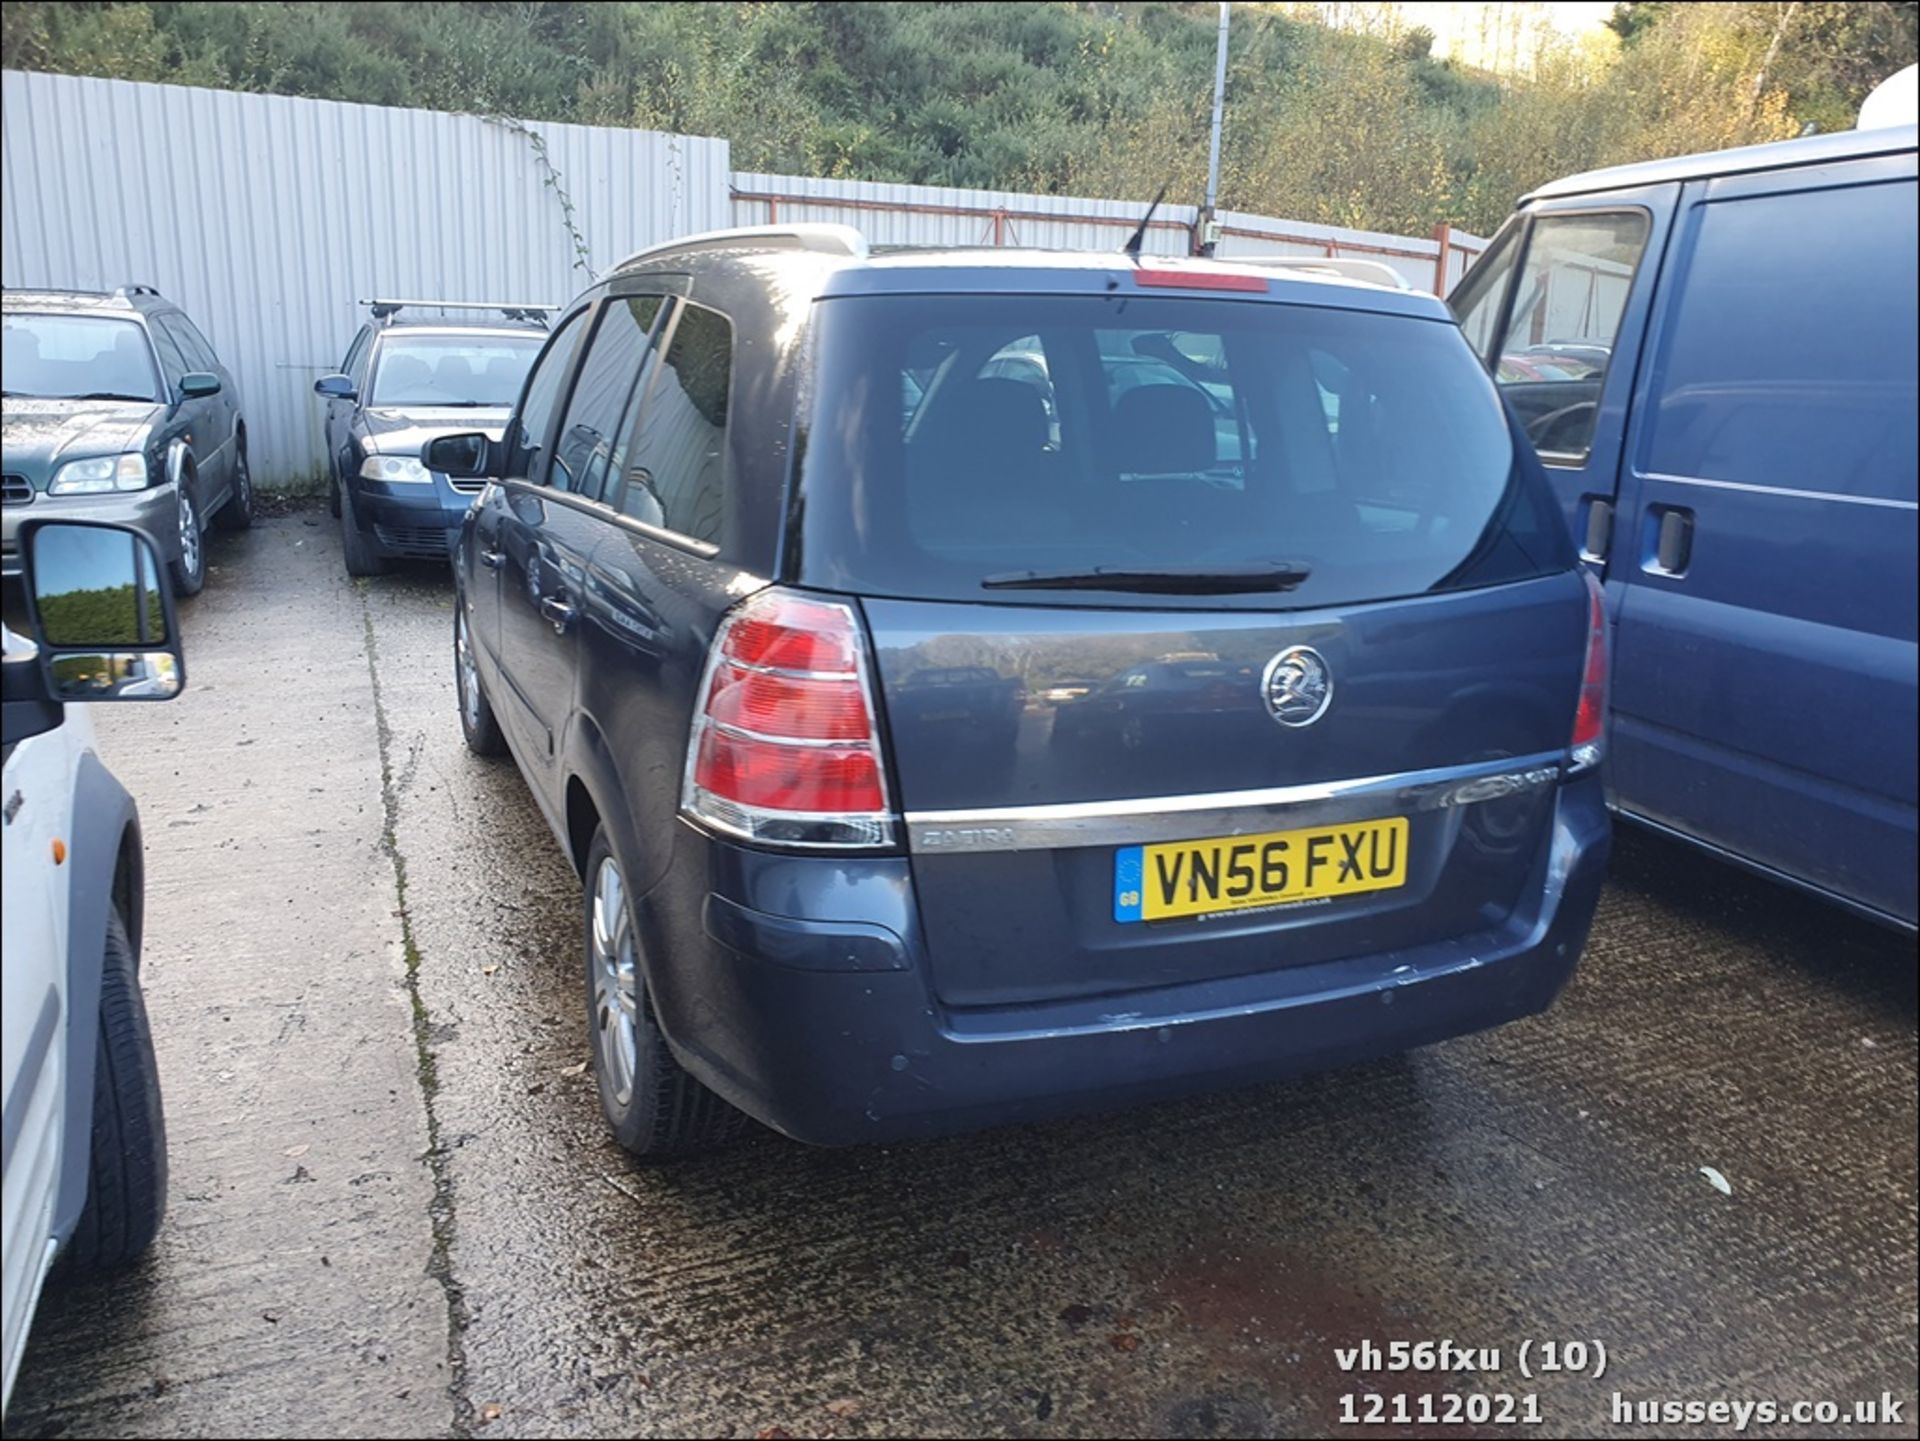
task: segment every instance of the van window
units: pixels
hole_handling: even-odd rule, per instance
[[[527,381],[510,432],[505,474],[540,481],[544,478],[545,451],[557,418],[555,414],[563,384],[585,328],[583,318],[588,312],[582,309],[564,319],[546,344]]]
[[[1492,354],[1499,315],[1519,253],[1519,237],[1524,228],[1524,217],[1516,217],[1507,224],[1450,297],[1449,303],[1471,348],[1485,363]]]
[[[1542,215],[1534,222],[1517,280],[1510,316],[1497,350],[1496,378],[1538,451],[1556,461],[1578,462],[1590,448],[1599,402],[1634,274],[1647,239],[1649,219],[1636,210],[1607,214]]]
[[[1799,191],[1708,203],[1700,211],[1697,238],[1663,343],[1660,395],[1647,444],[1645,469],[1667,475],[1907,502],[1916,499],[1916,276],[1916,208],[1913,182],[1907,181],[1841,189]]]
[[[1309,606],[1495,583],[1571,565],[1564,525],[1535,458],[1512,432],[1487,376],[1450,322],[1252,301],[1127,296],[848,296],[818,303],[800,471],[801,581],[880,596],[1021,602],[1029,593],[982,583],[1026,571],[1308,569],[1295,591],[1154,597],[1154,604]],[[1073,592],[1053,590],[1047,603],[1073,604]]]
[[[624,513],[643,522],[706,543],[718,542],[722,526],[727,428],[733,338],[730,321],[713,310],[682,301],[663,358],[645,389],[624,458],[624,487],[617,504]],[[895,377],[893,395],[901,395],[901,381]]]
[[[626,436],[621,423],[641,379],[643,361],[662,300],[656,296],[611,297],[604,306],[571,396],[546,484],[596,500],[602,495],[609,474],[618,475],[623,462]]]

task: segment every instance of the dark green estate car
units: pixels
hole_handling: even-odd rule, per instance
[[[253,495],[247,460],[247,433],[236,385],[206,340],[183,312],[151,287],[135,285],[108,293],[7,289],[3,299],[4,450],[4,571],[11,578],[19,571],[17,532],[23,519],[72,518],[132,525],[148,533],[166,556],[176,594],[195,594],[205,582],[205,526],[241,529],[252,523]]]

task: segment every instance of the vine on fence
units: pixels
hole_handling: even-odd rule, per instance
[[[486,113],[480,119],[522,137],[527,142],[542,173],[543,185],[554,193],[560,205],[563,224],[574,250],[573,268],[585,271],[591,276],[593,271],[588,243],[575,223],[575,205],[563,184],[561,175],[552,163],[544,137],[540,133],[516,118]]]

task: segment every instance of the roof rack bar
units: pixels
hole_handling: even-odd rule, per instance
[[[609,273],[644,259],[653,259],[685,251],[728,245],[772,245],[864,260],[869,253],[866,238],[855,227],[829,223],[796,223],[742,227],[717,230],[671,240],[636,251],[609,268]]]
[[[404,308],[455,310],[483,310],[500,312],[512,318],[539,319],[561,308],[557,304],[513,302],[476,302],[435,299],[381,298],[361,298],[357,303],[370,307],[375,318],[385,318]]]

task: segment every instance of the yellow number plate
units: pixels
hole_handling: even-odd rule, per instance
[[[1118,922],[1151,921],[1391,889],[1406,883],[1408,820],[1398,817],[1262,834],[1126,847],[1116,854],[1114,914]]]

